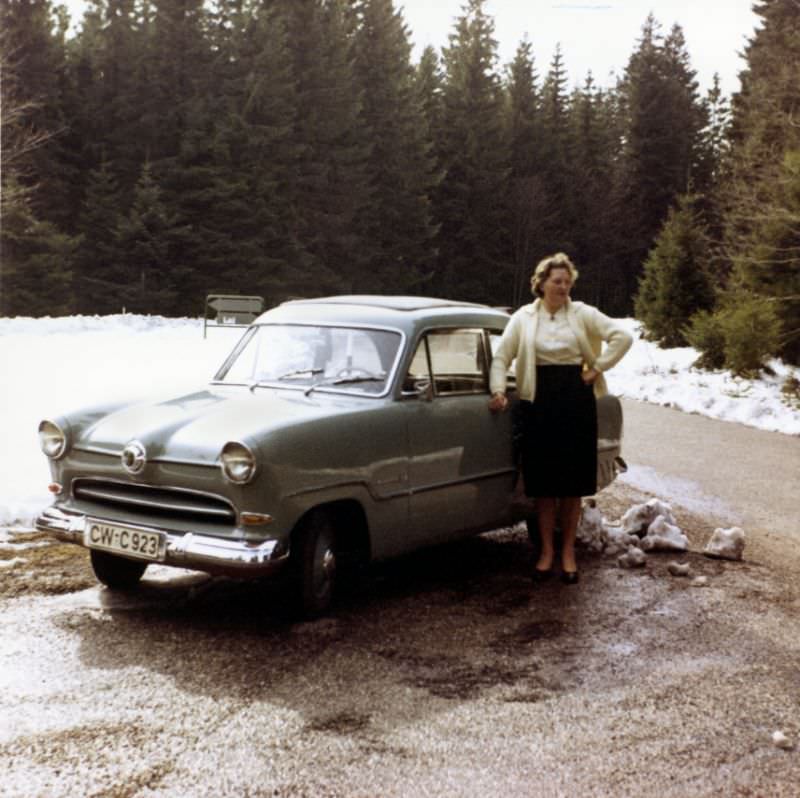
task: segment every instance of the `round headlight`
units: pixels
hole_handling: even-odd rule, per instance
[[[223,448],[220,456],[222,472],[226,479],[235,484],[245,484],[251,481],[256,472],[256,460],[249,448],[239,442],[227,442]]]
[[[43,420],[39,426],[38,431],[41,449],[46,456],[52,459],[58,459],[66,452],[67,446],[67,438],[66,434],[59,425],[52,421],[48,420]]]

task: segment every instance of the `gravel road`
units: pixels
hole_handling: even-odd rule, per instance
[[[742,513],[737,497],[718,492],[725,506],[677,509],[678,520],[693,544],[687,556],[651,555],[642,571],[621,570],[613,558],[580,552],[581,583],[577,587],[529,582],[530,551],[523,528],[503,530],[375,568],[358,590],[343,598],[332,616],[312,623],[294,623],[286,612],[280,588],[153,568],[137,593],[119,595],[95,586],[82,550],[61,545],[0,551],[0,558],[26,560],[0,570],[0,795],[12,797],[279,796],[798,796],[800,750],[780,750],[770,739],[776,730],[800,742],[800,593],[780,549],[793,530],[777,527],[772,542],[752,541],[741,563],[706,559],[700,552],[723,510]],[[619,482],[600,496],[599,507],[611,518],[651,494]],[[637,412],[628,409],[628,458],[636,468],[658,470],[637,433]],[[706,588],[666,572],[673,559],[690,563],[693,574],[709,577]],[[671,442],[683,441],[683,420],[705,432],[707,419],[670,415]],[[677,460],[664,460],[665,485],[677,474],[705,488]],[[727,431],[713,429],[709,443],[720,451]]]

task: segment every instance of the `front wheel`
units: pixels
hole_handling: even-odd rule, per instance
[[[297,533],[293,547],[295,560],[295,581],[299,604],[299,608],[304,618],[315,618],[325,613],[331,607],[337,578],[337,557],[335,531],[328,515],[322,511],[315,511],[302,521]]]
[[[129,559],[103,551],[92,549],[90,553],[92,568],[98,580],[111,589],[126,590],[134,588],[139,582],[147,567],[147,563],[142,561]]]

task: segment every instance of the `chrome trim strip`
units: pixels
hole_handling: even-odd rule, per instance
[[[148,464],[158,464],[181,465],[193,466],[211,468],[217,468],[219,464],[217,461],[211,462],[204,460],[194,460],[164,457],[153,457],[148,459]],[[71,451],[77,451],[119,458],[121,456],[123,449],[108,449],[96,446],[82,444],[73,446]]]
[[[621,445],[621,439],[614,439],[598,438],[598,451],[605,451],[613,449],[618,449]]]
[[[130,497],[125,495],[106,492],[91,487],[83,488],[79,487],[80,495],[75,497],[79,499],[83,498],[109,500],[119,504],[128,504],[143,507],[179,512],[195,513],[199,515],[210,515],[228,518],[235,522],[236,514],[232,508],[228,511],[218,508],[173,504],[137,497]]]
[[[97,519],[124,526],[130,526],[163,534],[166,540],[165,556],[159,563],[173,566],[204,571],[220,571],[242,575],[259,575],[276,570],[287,562],[289,555],[288,549],[277,540],[268,540],[256,543],[239,540],[230,540],[188,532],[180,535],[163,529],[136,524],[130,525],[115,519]],[[36,517],[35,526],[38,531],[49,533],[61,540],[83,546],[83,533],[87,518],[84,514],[64,510],[52,505]]]
[[[509,475],[518,472],[514,466],[464,477],[460,479],[434,483],[419,487],[412,487],[397,491],[376,494],[372,489],[373,485],[364,481],[351,480],[344,482],[313,486],[285,494],[287,498],[300,496],[311,493],[323,492],[350,486],[356,486],[365,488],[372,498],[378,501],[393,499],[433,490]]]
[[[212,499],[229,506],[235,512],[232,502],[226,497],[221,495],[188,488],[158,485],[142,482],[130,482],[111,478],[97,477],[87,477],[77,476],[73,481],[73,487],[75,482],[79,484],[86,483],[102,483],[110,485],[118,485],[124,488],[132,487],[149,489],[157,491],[173,492]]]
[[[218,468],[220,462],[216,461],[212,462],[207,461],[182,459],[165,457],[154,457],[148,460],[149,463],[155,463],[173,465],[183,465],[197,467],[214,468]]]
[[[82,444],[77,444],[73,447],[73,451],[79,451],[94,454],[98,454],[117,458],[122,454],[122,449],[109,449],[97,446]]]
[[[518,470],[514,467],[510,467],[493,471],[470,476],[455,480],[450,480],[436,483],[432,483],[422,486],[412,487],[408,490],[409,495],[413,495],[430,491],[467,484],[474,482],[515,474]]]

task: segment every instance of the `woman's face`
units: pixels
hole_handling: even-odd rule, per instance
[[[553,308],[558,308],[565,304],[568,298],[572,285],[572,279],[569,270],[565,268],[555,268],[550,271],[548,278],[541,285],[544,300],[548,307]]]

